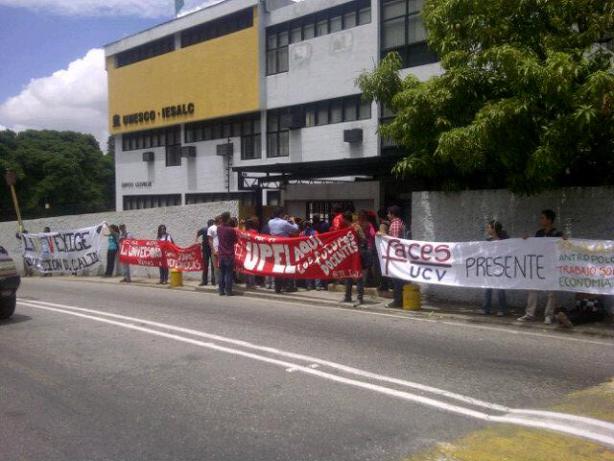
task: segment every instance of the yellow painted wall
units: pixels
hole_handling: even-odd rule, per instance
[[[259,110],[259,41],[257,11],[255,7],[253,27],[207,41],[126,66],[115,68],[113,55],[107,59],[109,102],[109,127],[112,134],[155,128],[192,121],[220,117]],[[156,120],[152,122],[135,123],[127,126],[113,127],[113,115],[125,115],[152,110],[156,112]],[[163,107],[194,102],[195,110],[193,115],[163,119],[160,112]]]

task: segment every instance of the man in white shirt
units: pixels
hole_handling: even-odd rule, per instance
[[[209,245],[211,249],[214,269],[214,279],[219,280],[219,273],[218,254],[219,242],[217,229],[221,222],[220,216],[215,217],[215,223],[208,228],[207,233],[207,237],[209,241]],[[212,283],[216,283],[214,281]]]

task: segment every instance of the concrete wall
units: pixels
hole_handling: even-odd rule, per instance
[[[65,216],[25,221],[24,226],[31,232],[41,232],[45,226],[49,226],[52,230],[66,230],[94,225],[105,221],[111,224],[126,224],[129,232],[136,238],[153,239],[156,235],[158,225],[164,224],[176,243],[181,246],[188,246],[194,243],[197,230],[205,225],[208,219],[215,217],[225,211],[229,211],[233,216],[237,216],[239,211],[238,201],[227,201],[192,205],[152,209]],[[1,222],[0,227],[0,245],[6,248],[21,268],[21,243],[14,237],[18,227],[16,222]],[[132,274],[138,277],[148,276],[158,278],[158,269],[132,266]],[[106,238],[103,242],[101,257],[106,262]],[[189,278],[199,278],[201,274],[184,274]],[[99,267],[99,271],[104,270],[104,264]]]
[[[538,228],[538,220],[541,210],[551,208],[557,213],[556,227],[572,237],[577,238],[612,240],[614,236],[614,187],[606,188],[594,188],[575,188],[563,189],[529,197],[515,195],[505,190],[468,191],[456,193],[432,192],[417,192],[412,194],[412,219],[411,226],[414,239],[430,241],[477,241],[486,239],[484,229],[487,222],[497,218],[512,237],[532,236]],[[448,302],[471,303],[479,306],[482,299],[482,290],[476,289],[424,286],[423,291],[429,298]],[[524,308],[526,301],[526,292],[510,291],[508,295],[510,305]],[[564,293],[559,295],[560,303],[569,302],[574,295]],[[613,300],[609,298],[610,307]]]

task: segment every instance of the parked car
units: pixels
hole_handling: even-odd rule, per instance
[[[0,246],[0,320],[10,318],[14,313],[16,305],[16,293],[20,283],[20,277],[18,274],[16,266],[6,250]]]

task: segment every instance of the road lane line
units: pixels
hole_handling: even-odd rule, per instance
[[[525,415],[513,414],[514,410],[504,415],[492,415],[482,412],[403,391],[389,388],[379,385],[339,376],[306,366],[268,357],[245,351],[189,338],[107,318],[76,312],[76,309],[86,310],[81,308],[64,309],[20,301],[20,305],[87,319],[194,345],[278,366],[336,382],[421,404],[441,410],[485,421],[520,425],[527,427],[550,430],[588,439],[614,447],[614,431],[609,427],[609,423],[588,418],[550,412],[533,412],[529,409]],[[545,416],[537,413],[548,413],[543,421],[538,418]],[[142,319],[135,319],[140,323],[149,322]],[[581,420],[582,425],[577,425],[577,420]],[[571,423],[566,425],[565,418]]]
[[[85,308],[48,302],[34,301],[26,301],[35,304],[73,310],[123,320],[134,322],[214,340],[228,343],[238,346],[282,356],[288,358],[299,360],[328,367],[366,378],[398,385],[434,394],[475,406],[486,408],[504,413],[510,411],[508,407],[484,401],[438,388],[374,373],[315,357],[286,351],[271,347],[257,345],[244,340],[239,340],[201,331],[133,317]]]
[[[500,333],[504,333],[519,336],[527,336],[531,337],[552,339],[567,342],[573,342],[604,346],[610,347],[614,347],[614,341],[610,342],[571,337],[563,333],[540,333],[502,327],[498,327],[483,325],[477,325],[461,320],[455,321],[451,320],[429,319],[411,315],[401,315],[390,313],[377,312],[361,309],[353,309],[345,307],[335,307],[313,304],[316,302],[309,303],[308,300],[300,300],[297,304],[304,308],[309,308],[325,310],[337,312],[342,311],[349,314],[366,315],[388,318],[393,318],[408,321],[415,321],[438,324],[442,324],[448,326],[469,328]],[[270,307],[270,304],[279,304],[288,307],[288,302],[283,300],[273,299],[262,299],[255,297],[249,298],[257,302],[262,302],[267,301],[265,307]],[[203,291],[197,291],[181,290],[182,294],[201,296],[206,295],[212,296],[215,294]],[[121,288],[136,290],[142,289],[146,290],[150,287],[142,286],[131,286],[125,283]],[[100,282],[87,280],[83,280],[78,283],[90,283],[100,286]],[[435,311],[434,315],[439,315]],[[75,283],[70,281],[66,283]]]

